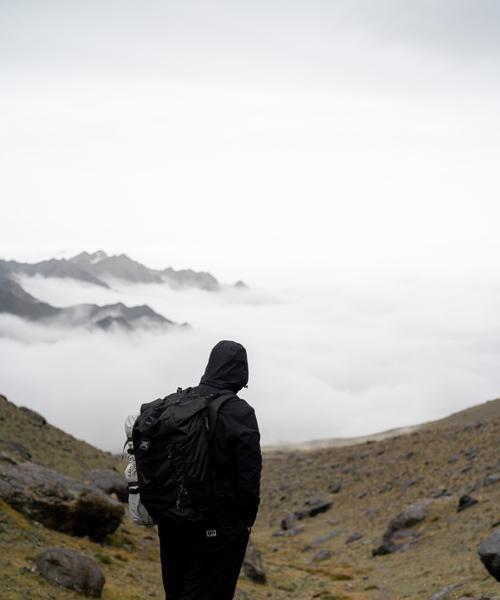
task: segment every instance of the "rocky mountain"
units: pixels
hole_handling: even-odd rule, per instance
[[[122,280],[133,283],[162,283],[163,279],[156,271],[152,270],[123,254],[113,256],[109,256],[101,250],[91,254],[84,252],[68,260],[76,267],[84,271],[101,280],[107,278],[112,278]]]
[[[27,292],[13,279],[8,275],[0,271],[0,313],[7,313],[31,320],[41,320],[55,318],[60,314],[61,309],[56,308],[47,303],[39,301]]]
[[[31,276],[40,275],[44,277],[64,278],[68,278],[77,280],[102,287],[108,288],[108,285],[90,272],[79,266],[70,260],[64,259],[51,259],[35,263],[23,263],[15,261],[8,261],[0,260],[0,264],[4,273],[9,273],[13,275],[24,275]]]
[[[500,459],[496,450],[500,436],[500,400],[494,400],[397,436],[337,447],[302,450],[264,450],[261,508],[238,587],[237,600],[420,600],[497,600],[500,557]],[[51,426],[40,414],[16,406],[0,396],[0,574],[2,578],[2,599],[76,600],[80,593],[55,585],[58,565],[71,564],[73,579],[63,579],[77,591],[82,572],[95,574],[95,594],[109,600],[135,600],[142,597],[163,599],[156,531],[135,527],[116,505],[120,489],[118,460]],[[92,497],[91,507],[97,511],[85,536],[75,527],[75,514],[85,517],[85,505],[77,499]],[[102,511],[112,516],[114,531],[104,534]],[[50,519],[52,504],[58,505],[64,527]],[[111,497],[107,500],[95,488]]]
[[[220,284],[214,276],[206,272],[199,272],[189,269],[176,270],[171,267],[160,270],[151,269],[124,254],[108,256],[104,251],[100,250],[93,253],[83,252],[69,259],[52,259],[35,263],[23,263],[15,261],[0,260],[0,270],[15,275],[25,275],[30,276],[39,275],[44,277],[69,278],[106,288],[110,287],[109,282],[119,280],[131,283],[166,283],[175,288],[193,287],[208,291],[216,291],[220,290]]]
[[[64,308],[58,308],[37,299],[25,291],[19,283],[10,275],[0,270],[0,312],[14,315],[32,321],[41,322],[48,325],[54,324],[59,326],[97,328],[105,330],[116,328],[127,330],[148,327],[163,327],[175,325],[174,323],[154,311],[147,305],[128,307],[122,303],[100,306],[93,304],[80,304]]]
[[[100,250],[92,254],[84,252],[70,259],[70,262],[98,278],[104,279],[108,278],[122,280],[134,283],[167,283],[174,287],[195,287],[209,291],[216,291],[220,289],[219,283],[210,273],[194,271],[190,269],[184,270],[176,270],[170,267],[162,270],[151,269],[124,254],[109,256],[104,251]]]

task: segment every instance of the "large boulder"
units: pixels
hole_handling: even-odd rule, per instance
[[[103,573],[98,564],[93,560],[71,549],[56,547],[48,549],[39,555],[35,561],[35,565],[38,572],[47,580],[51,583],[57,585],[79,592],[89,597],[100,598],[105,581]]]
[[[373,556],[379,556],[406,549],[418,541],[418,534],[410,529],[427,517],[429,505],[433,502],[429,499],[423,499],[415,502],[399,513],[390,521],[384,534],[382,544],[377,548],[372,551]]]
[[[498,581],[500,581],[500,529],[497,529],[492,535],[481,542],[478,548],[478,553],[481,561],[491,575]]]
[[[99,489],[107,494],[116,494],[116,497],[122,502],[126,503],[128,500],[128,490],[127,481],[123,475],[111,469],[100,469],[98,470],[90,470],[84,473],[83,478],[84,482],[89,484]]]
[[[124,514],[124,508],[121,504],[98,489],[35,463],[28,462],[18,465],[0,464],[0,497],[17,510],[33,520],[38,521],[49,528],[78,536],[88,536],[94,540],[99,541],[118,527]]]
[[[260,552],[256,547],[252,540],[249,540],[242,568],[245,575],[254,582],[263,584],[266,583],[267,577],[262,561]]]

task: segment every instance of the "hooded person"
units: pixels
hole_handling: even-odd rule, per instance
[[[163,581],[167,600],[232,600],[249,537],[250,530],[256,518],[260,499],[261,454],[259,429],[253,408],[236,394],[248,384],[248,364],[246,350],[241,344],[233,341],[220,341],[211,351],[207,366],[198,386],[192,391],[203,396],[232,392],[219,409],[215,425],[213,458],[215,479],[215,496],[212,508],[201,523],[180,524],[167,520],[158,522]]]

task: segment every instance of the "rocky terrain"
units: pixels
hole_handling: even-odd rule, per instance
[[[500,438],[500,400],[495,400],[392,437],[365,440],[349,445],[301,449],[270,449],[265,451],[262,493],[262,505],[238,588],[238,600],[288,599],[361,600],[500,598],[500,589],[495,577],[500,577],[500,460],[497,449]],[[0,396],[0,574],[4,599],[71,599],[86,596],[119,599],[162,598],[156,530],[133,526],[121,501],[124,497],[119,459],[79,441],[47,423],[43,417],[27,409],[20,408]]]

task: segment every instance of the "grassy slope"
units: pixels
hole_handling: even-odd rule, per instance
[[[0,395],[0,440],[6,442],[20,442],[31,452],[34,461],[45,466],[74,477],[80,477],[85,470],[116,467],[116,460],[111,454],[102,451],[83,441],[79,440],[59,429],[49,424],[41,426],[38,420],[32,416],[30,411],[21,410],[14,404],[8,401],[4,396]]]
[[[500,462],[496,448],[500,438],[500,401],[494,401],[426,426],[414,433],[380,441],[339,448],[327,448],[303,452],[293,451],[266,453],[264,464],[262,508],[252,537],[263,552],[269,578],[268,586],[258,586],[241,577],[240,586],[246,598],[261,600],[265,598],[285,599],[364,600],[427,599],[436,591],[449,584],[463,583],[449,598],[475,594],[500,594],[500,586],[486,572],[476,556],[476,546],[500,517],[500,485],[479,488],[472,493],[481,503],[461,513],[456,512],[458,496],[471,490],[488,473],[500,472]],[[57,533],[29,521],[0,501],[0,576],[3,600],[79,599],[77,594],[51,586],[30,571],[33,559],[39,551],[51,545],[63,545],[77,549],[100,561],[107,578],[103,600],[162,599],[156,532],[136,527],[127,519],[114,535],[101,544]],[[50,426],[38,427],[28,415],[0,398],[0,438],[22,441],[39,461],[75,476],[90,467],[108,467],[114,464],[112,457]],[[417,529],[422,534],[419,543],[407,552],[372,559],[371,549],[378,544],[389,519],[408,503],[437,491],[445,486],[453,495],[435,501],[426,520]],[[301,535],[289,538],[273,536],[285,511],[301,508],[306,498],[315,496],[333,500],[334,506],[329,512],[303,522],[307,528]],[[334,529],[339,534],[314,550],[304,551],[305,545],[317,537]],[[332,556],[320,562],[311,561],[314,553],[321,549],[329,549]],[[344,541],[353,531],[363,533],[363,539],[348,545]],[[333,479],[341,479],[341,492],[334,495],[328,491]],[[459,459],[449,464],[448,459],[456,452]],[[475,450],[475,458],[467,457],[465,451]]]

